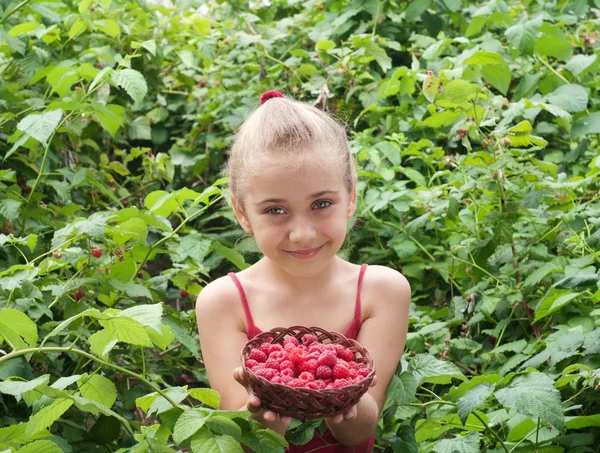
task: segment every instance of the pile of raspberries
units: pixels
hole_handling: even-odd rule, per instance
[[[246,368],[252,370],[254,374],[261,376],[273,383],[281,384],[294,388],[304,387],[315,390],[332,389],[339,389],[349,385],[356,384],[370,374],[371,370],[362,364],[355,361],[352,350],[339,344],[326,344],[320,343],[315,335],[305,334],[302,338],[302,344],[294,336],[288,336],[284,339],[283,344],[271,343],[271,336],[257,348],[252,349],[245,363]]]

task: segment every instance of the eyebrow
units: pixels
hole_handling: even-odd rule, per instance
[[[323,190],[307,197],[307,200],[319,197],[325,195],[338,195],[340,191],[334,190]],[[286,202],[286,200],[285,199],[275,198],[269,198],[271,199],[266,199],[259,202],[256,202],[255,205],[261,205],[267,203],[279,203]]]

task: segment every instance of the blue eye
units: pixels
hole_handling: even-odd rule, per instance
[[[280,214],[272,211],[280,210],[278,211],[283,211],[283,209],[282,208],[274,207],[265,211],[266,214],[273,215],[278,215]]]
[[[315,207],[316,207],[321,210],[324,209],[328,208],[332,203],[328,201],[324,200],[320,200],[315,203]],[[321,204],[325,203],[326,205],[324,206]],[[321,207],[318,206],[321,205]]]

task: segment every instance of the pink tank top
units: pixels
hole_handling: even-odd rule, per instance
[[[315,429],[315,433],[311,441],[303,445],[292,445],[284,451],[288,453],[303,453],[307,452],[324,453],[371,453],[374,445],[374,435],[362,443],[353,447],[340,444],[329,430],[326,430],[322,436],[318,433],[318,429]],[[357,293],[354,319],[345,331],[344,336],[351,339],[357,338],[361,323],[361,305],[360,292],[365,271],[367,267],[366,263],[361,265],[358,281]],[[247,322],[247,336],[250,339],[263,331],[254,324],[245,293],[241,284],[235,273],[232,272],[228,274],[231,277],[239,291]]]

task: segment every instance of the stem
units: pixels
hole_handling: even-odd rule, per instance
[[[29,3],[30,0],[24,0],[12,10],[8,13],[7,12],[1,20],[0,18],[0,25],[6,21],[10,16]]]
[[[536,432],[536,442],[535,440],[536,447],[534,451],[534,453],[536,453],[538,452],[539,434],[540,423],[541,419],[539,417],[538,420]]]
[[[556,71],[556,70],[540,57],[538,55],[537,60],[540,62],[549,69],[558,77],[567,84],[570,84],[570,82],[562,75]]]
[[[484,420],[478,415],[476,411],[471,412],[485,427],[492,435],[502,446],[506,453],[510,453],[508,449],[504,443],[501,439],[496,433],[496,432],[492,430]]]
[[[186,217],[177,228],[176,228],[169,234],[158,241],[150,248],[148,252],[144,258],[140,263],[136,272],[136,274],[141,271],[141,270],[155,248],[171,238],[189,222],[205,211],[210,207],[211,207],[223,198],[223,195],[220,195],[213,200],[213,201],[191,215]]]
[[[98,358],[84,351],[68,347],[41,347],[37,348],[31,348],[15,351],[5,356],[0,358],[0,364],[5,361],[9,360],[13,358],[32,353],[43,352],[55,352],[74,353],[87,358],[97,363],[102,366],[108,367],[127,375],[131,376],[141,381],[154,390],[174,407],[177,408],[178,404],[173,401],[168,395],[154,384],[138,374],[127,369]]]

